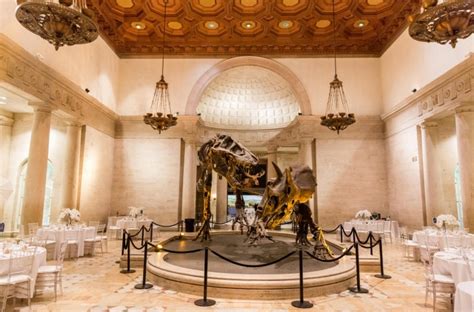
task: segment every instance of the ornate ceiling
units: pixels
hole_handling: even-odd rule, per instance
[[[331,55],[333,50],[332,0],[169,0],[167,12],[166,39],[166,54],[179,57],[224,57],[240,55],[280,56],[324,56]],[[405,28],[407,16],[419,10],[420,0],[335,0],[336,18],[337,48],[340,55],[380,56]],[[163,32],[163,19],[164,5],[163,0],[88,0],[89,5],[97,14],[102,36],[112,47],[120,57],[147,57],[160,55]]]

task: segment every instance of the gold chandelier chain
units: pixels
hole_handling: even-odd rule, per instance
[[[161,75],[163,78],[164,74],[164,68],[165,50],[165,44],[166,30],[166,26],[167,8],[168,0],[164,0],[164,15],[163,26],[163,30],[162,49],[162,70]]]

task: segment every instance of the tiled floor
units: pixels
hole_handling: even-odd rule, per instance
[[[156,284],[151,290],[136,290],[133,286],[141,281],[141,270],[131,274],[120,274],[118,266],[115,262],[119,258],[120,246],[119,241],[110,241],[109,246],[109,252],[103,255],[81,258],[76,261],[66,261],[63,280],[64,286],[64,293],[55,303],[52,291],[47,291],[35,297],[32,306],[33,311],[174,311],[241,311],[248,312],[279,311],[294,311],[299,310],[291,306],[291,300],[273,301],[230,300],[217,299],[216,306],[207,308],[197,307],[193,303],[198,297],[176,292]],[[308,310],[330,311],[431,311],[431,298],[425,308],[424,303],[425,296],[423,270],[421,263],[410,262],[402,257],[402,248],[396,244],[385,244],[385,272],[394,278],[386,280],[374,278],[372,273],[362,273],[362,285],[369,289],[369,294],[354,294],[347,291],[337,294],[312,298],[305,298],[314,304],[314,308]],[[447,311],[450,307],[447,299],[438,301],[437,308]],[[21,307],[20,311],[27,311],[26,302],[17,302],[17,306]],[[11,300],[8,308],[11,310]]]

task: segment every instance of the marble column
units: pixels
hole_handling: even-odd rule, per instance
[[[424,122],[420,125],[421,129],[421,142],[423,162],[423,178],[424,184],[425,206],[426,211],[424,224],[432,225],[432,219],[439,214],[438,207],[440,195],[441,197],[440,182],[440,177],[436,153],[436,148],[438,125],[436,122]]]
[[[217,223],[222,223],[227,221],[227,194],[228,196],[227,189],[227,181],[224,176],[220,178],[218,178],[217,183],[217,188],[216,217],[215,219]]]
[[[25,186],[25,190],[22,213],[22,219],[21,224],[26,225],[29,223],[35,223],[42,224],[46,180],[49,144],[51,117],[51,108],[45,105],[34,105],[34,118],[31,136]]]
[[[300,143],[299,158],[300,164],[309,166],[313,171],[314,176],[316,177],[315,167],[315,144],[314,139],[307,139],[309,140],[304,140]],[[309,200],[309,204],[311,211],[313,215],[313,220],[318,223],[318,217],[316,191],[316,187],[313,197]]]
[[[79,171],[81,146],[81,124],[74,122],[68,122],[66,135],[67,137],[65,159],[63,170],[63,180],[61,208],[78,208]]]
[[[469,105],[464,105],[457,108],[455,113],[456,133],[458,156],[460,170],[461,190],[461,196],[463,211],[463,224],[465,228],[469,228],[470,233],[474,232],[474,205],[474,152],[474,104]]]
[[[10,196],[13,192],[13,183],[9,179],[8,173],[10,153],[11,137],[12,127],[14,122],[12,113],[0,111],[0,218],[5,221],[4,209],[5,203]]]
[[[185,141],[184,154],[183,182],[182,201],[182,218],[195,218],[196,189],[197,157],[197,152],[195,143],[191,141]]]
[[[275,145],[268,145],[267,148],[267,166],[266,170],[267,174],[267,180],[268,180],[272,178],[276,178],[276,172],[272,163],[273,161],[276,165],[277,163],[277,148],[279,148]]]

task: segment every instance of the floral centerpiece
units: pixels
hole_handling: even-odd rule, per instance
[[[457,219],[457,218],[450,214],[442,214],[437,217],[434,220],[435,225],[439,228],[445,228],[453,229],[458,226],[459,226],[459,222]]]
[[[129,208],[129,216],[135,218],[140,214],[140,208],[131,206],[127,208]]]
[[[356,213],[355,218],[358,219],[367,220],[371,218],[372,214],[370,211],[366,210],[361,210]]]
[[[80,222],[80,212],[76,209],[72,208],[62,208],[60,212],[58,219],[58,222],[63,224],[70,225]]]

